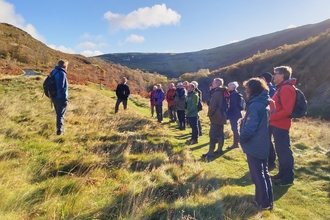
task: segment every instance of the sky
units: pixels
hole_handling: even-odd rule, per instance
[[[321,22],[330,18],[330,0],[234,0],[166,0],[160,1],[152,0],[37,0],[0,0],[0,22],[11,24],[27,32],[33,37],[54,49],[73,54],[81,54],[89,57],[103,54],[136,52],[149,53],[176,53],[191,52],[214,48],[244,40],[249,38],[271,33],[289,28]]]

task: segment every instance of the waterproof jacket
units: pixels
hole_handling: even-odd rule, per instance
[[[57,96],[53,98],[59,99],[63,99],[66,101],[68,101],[68,84],[66,74],[66,70],[59,66],[56,66],[52,72],[51,71],[51,75],[53,75],[55,79],[56,86],[57,92]]]
[[[215,89],[212,89],[210,92],[210,99],[208,111],[207,115],[209,118],[211,123],[213,124],[222,125],[226,124],[226,112],[221,111],[221,107],[223,102],[224,96],[223,92],[227,90],[226,89],[225,87],[219,87]]]
[[[183,88],[177,88],[175,93],[175,97],[174,102],[175,100],[175,109],[178,110],[185,110],[186,102],[187,93],[185,89]]]
[[[266,159],[269,155],[270,146],[269,127],[269,120],[270,110],[269,105],[271,100],[268,94],[268,91],[264,90],[260,95],[251,97],[247,102],[246,113],[242,121],[240,129],[240,143],[244,152],[245,153],[253,156],[260,159]]]
[[[168,106],[173,106],[175,103],[174,98],[175,100],[175,91],[177,91],[173,88],[174,89],[169,89],[166,94],[166,100],[168,104]]]
[[[199,98],[197,92],[193,91],[189,93],[188,94],[186,99],[186,103],[187,107],[185,111],[186,117],[197,117],[198,115],[197,104],[198,106],[198,100]]]
[[[163,104],[163,103],[165,96],[164,91],[161,89],[157,89],[154,94],[153,97],[156,106],[162,106]]]
[[[150,98],[150,102],[151,106],[155,106],[155,102],[153,97],[155,92],[155,90],[154,90],[152,91],[151,92],[149,98]]]
[[[237,119],[242,118],[240,103],[241,97],[240,99],[240,94],[236,91],[238,90],[231,90],[233,91],[229,91],[230,95],[230,102],[229,107],[226,113],[227,119],[234,120],[239,120]]]
[[[116,92],[117,98],[123,100],[127,100],[130,94],[130,90],[128,85],[126,84],[121,83],[120,85],[119,83],[116,89]]]
[[[292,113],[296,98],[296,92],[292,85],[296,85],[296,79],[292,78],[293,79],[286,80],[281,82],[280,84],[276,85],[277,90],[273,96],[272,98],[275,102],[275,106],[271,105],[270,125],[279,128],[286,130],[289,130],[291,126],[291,118],[287,117]],[[279,95],[280,97],[280,102],[279,99]]]

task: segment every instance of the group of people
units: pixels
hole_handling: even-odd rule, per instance
[[[224,125],[229,119],[233,135],[233,144],[228,149],[238,148],[239,143],[247,157],[247,161],[252,180],[255,185],[255,200],[252,204],[262,209],[273,209],[273,191],[271,179],[277,186],[288,186],[293,184],[294,178],[294,159],[290,144],[289,132],[291,125],[291,120],[288,116],[292,113],[296,98],[296,92],[294,87],[296,80],[291,78],[292,70],[289,66],[274,67],[274,74],[267,72],[257,77],[250,78],[243,83],[246,95],[246,103],[245,114],[242,120],[241,105],[241,95],[237,90],[238,82],[228,82],[228,87],[224,86],[224,81],[220,78],[215,78],[210,86],[207,116],[210,120],[209,143],[209,151],[201,156],[209,159],[218,154],[223,154],[224,136]],[[202,92],[198,88],[197,81],[189,82],[177,82],[176,88],[172,82],[169,89],[165,94],[160,83],[154,87],[150,95],[151,113],[153,117],[155,112],[159,123],[163,121],[162,105],[165,98],[168,104],[168,111],[170,122],[178,121],[180,131],[186,129],[186,118],[192,130],[191,137],[187,144],[198,144],[198,137],[202,135],[201,126],[198,113],[201,109]],[[55,107],[57,135],[62,135],[64,131],[63,121],[68,105],[68,85],[66,74],[69,61],[65,60],[60,60],[55,68],[51,73],[56,83],[57,95],[51,99]],[[116,88],[117,100],[114,113],[118,113],[119,104],[123,103],[125,110],[127,106],[127,100],[130,94],[129,86],[126,84],[127,80],[124,76]],[[269,168],[276,168],[276,156],[277,154],[279,166],[277,175],[269,176]],[[275,86],[271,85],[273,80]],[[275,148],[272,141],[273,136]]]

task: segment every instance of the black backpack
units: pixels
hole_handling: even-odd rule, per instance
[[[246,103],[242,93],[238,92],[240,99],[239,100],[239,104],[240,110],[245,110],[246,106]]]
[[[44,92],[45,95],[49,98],[55,98],[57,95],[57,91],[55,79],[55,75],[57,74],[57,70],[53,76],[50,72],[50,75],[48,75],[43,84]]]
[[[296,93],[296,98],[295,102],[291,115],[287,116],[290,118],[300,118],[306,115],[307,113],[308,106],[307,105],[307,101],[303,92],[293,85],[289,84],[287,85],[290,85],[295,89]],[[278,92],[278,97],[279,103],[281,103],[280,98],[280,91],[282,87],[281,87]]]

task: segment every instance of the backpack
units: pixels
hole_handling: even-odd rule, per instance
[[[201,100],[199,97],[197,108],[198,111],[201,111],[203,108],[203,106],[201,102]]]
[[[57,96],[57,90],[56,86],[55,75],[57,74],[57,70],[53,76],[50,72],[50,75],[48,75],[43,84],[44,92],[45,95],[49,98],[53,98]]]
[[[228,110],[230,103],[230,94],[227,89],[223,91],[223,97],[222,101],[221,108],[220,107],[221,112],[226,112]]]
[[[246,103],[244,98],[242,94],[243,93],[238,92],[240,99],[239,100],[239,104],[240,110],[245,110],[246,107]]]
[[[289,84],[290,85],[295,89],[296,93],[296,98],[295,102],[291,115],[287,116],[290,118],[300,118],[306,115],[307,113],[308,106],[307,105],[307,101],[303,92],[293,85]],[[282,87],[281,87],[278,92],[278,97],[279,103],[281,103],[280,98],[280,91]],[[286,85],[288,85],[287,83]]]

